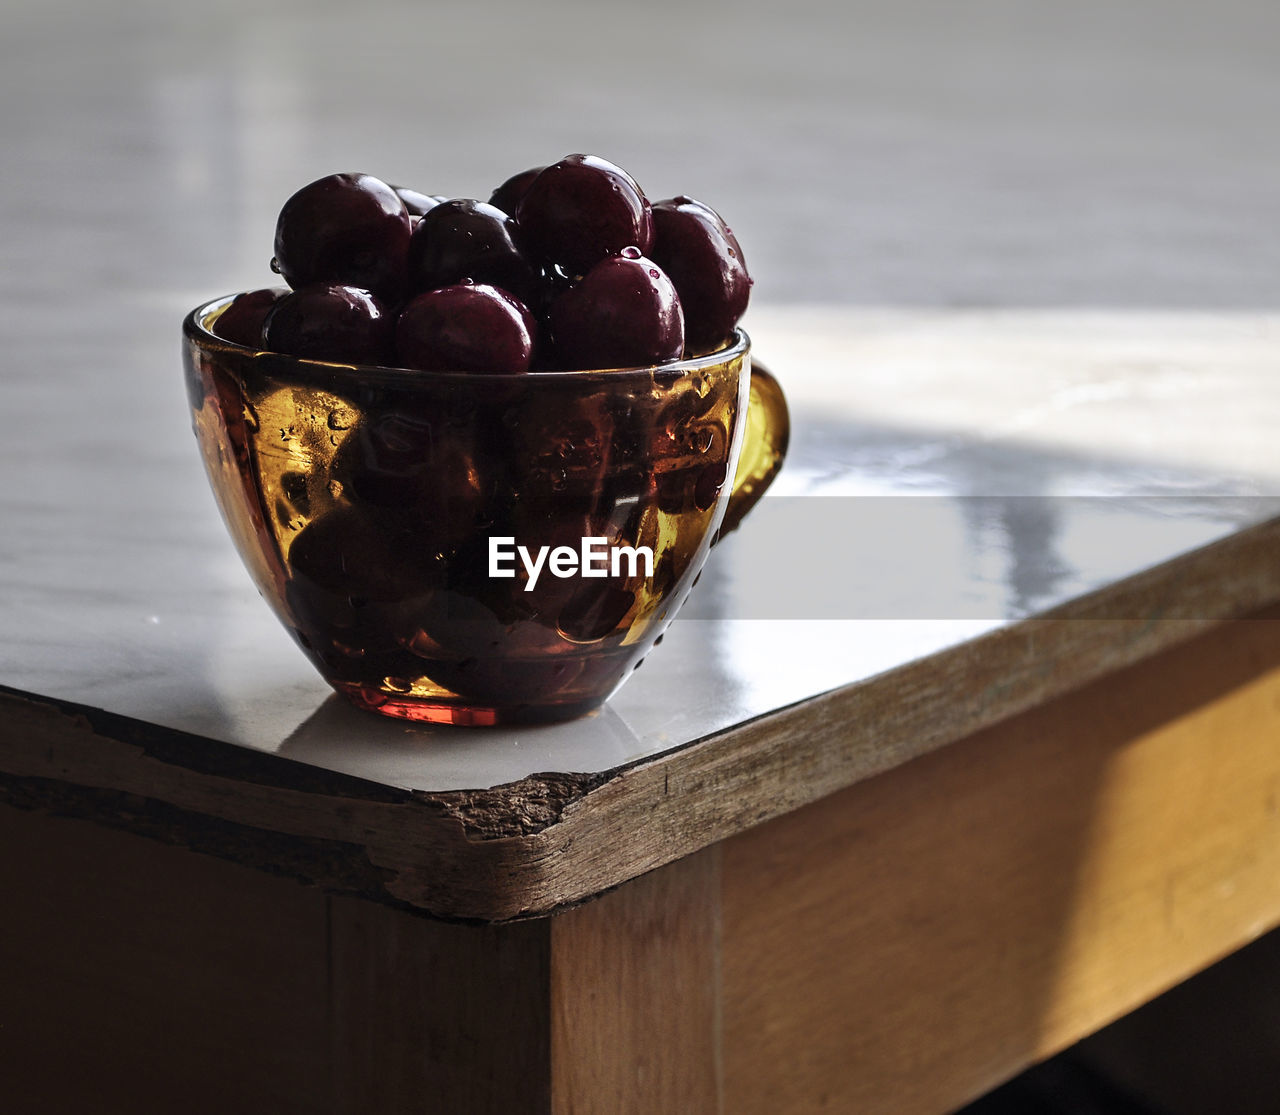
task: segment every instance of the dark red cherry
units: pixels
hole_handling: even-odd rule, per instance
[[[282,287],[260,289],[239,294],[219,316],[212,327],[212,332],[225,340],[252,348],[261,348],[263,344],[262,330],[266,316],[277,301],[289,292]]]
[[[319,282],[340,284],[369,290],[391,302],[397,300],[403,291],[411,219],[403,201],[389,185],[372,176],[361,174],[334,174],[311,183],[294,194],[284,205],[278,219],[275,238],[275,266],[293,289]]]
[[[708,206],[685,195],[653,204],[654,239],[652,258],[669,275],[679,294],[685,318],[686,345],[695,352],[711,351],[724,345],[748,305],[751,283],[738,242],[719,215]]]
[[[579,283],[562,294],[551,305],[550,318],[552,336],[559,364],[568,369],[601,369],[644,366],[680,358],[684,344],[683,314],[676,288],[658,266],[632,247],[595,265]]]
[[[398,361],[403,367],[442,371],[464,371],[517,374],[528,371],[532,360],[536,327],[532,316],[519,300],[507,292],[486,284],[457,284],[417,295],[402,311],[395,331]]]
[[[367,290],[341,285],[319,283],[303,287],[281,298],[268,313],[263,330],[263,344],[270,350],[307,358],[341,363],[384,364],[389,359],[394,333],[394,319],[388,316],[379,300]]]
[[[378,509],[383,521],[402,520],[422,546],[433,552],[445,550],[468,539],[483,508],[489,466],[475,445],[474,431],[453,424],[437,408],[393,407],[385,411],[367,413],[354,438],[346,440],[335,468],[347,491],[361,504]]]
[[[357,508],[340,506],[313,521],[294,537],[288,553],[288,564],[292,577],[336,595],[378,601],[391,601],[409,597],[430,587],[436,568],[435,556],[410,543],[410,538],[401,531],[398,523],[392,524]]]
[[[521,514],[532,514],[535,519],[554,510],[575,514],[591,509],[601,499],[612,474],[618,470],[614,451],[620,432],[607,392],[564,381],[526,392],[518,407],[504,408],[499,436],[514,473],[521,478]]]
[[[528,169],[510,177],[495,190],[489,199],[489,203],[511,216],[516,212],[517,206],[531,182],[546,168],[540,166]]]
[[[410,289],[422,291],[456,284],[468,279],[477,284],[491,284],[514,295],[527,305],[538,299],[539,274],[520,251],[515,242],[515,222],[503,211],[489,204],[469,199],[454,199],[438,204],[426,213],[413,231],[409,251]]]
[[[547,168],[534,178],[519,201],[515,214],[524,244],[545,264],[558,264],[574,275],[582,275],[602,259],[619,252],[626,246],[635,246],[647,254],[652,240],[652,222],[649,203],[635,181],[620,167],[594,155],[573,154]]]
[[[400,522],[341,505],[313,520],[293,538],[286,560],[290,575],[285,598],[297,623],[303,647],[326,665],[359,675],[378,670],[375,676],[398,673],[397,660],[403,665],[404,651],[398,646],[400,638],[417,630],[416,615],[421,605],[444,580],[445,562]]]
[[[550,360],[552,346],[546,326],[551,305],[560,294],[572,287],[577,280],[568,276],[562,269],[555,267],[541,267],[538,272],[536,284],[530,298],[524,300],[526,306],[539,324],[538,349],[535,355],[535,366],[550,368],[554,367],[554,362]]]
[[[444,198],[424,194],[410,188],[392,185],[392,189],[400,198],[410,216],[420,217],[441,202]]]

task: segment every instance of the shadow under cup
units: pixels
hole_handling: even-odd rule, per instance
[[[645,369],[500,375],[426,372],[332,364],[243,348],[208,332],[230,297],[193,310],[184,323],[184,359],[195,430],[220,511],[262,594],[327,681],[359,707],[412,720],[468,725],[570,718],[602,704],[637,665],[680,608],[717,537],[735,526],[780,469],[787,442],[787,407],[775,379],[751,365],[746,334],[716,354]]]

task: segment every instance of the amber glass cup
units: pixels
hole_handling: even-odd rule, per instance
[[[471,725],[572,718],[599,705],[626,679],[681,607],[716,538],[736,526],[780,469],[788,434],[787,406],[775,380],[759,366],[752,372],[746,334],[714,354],[651,368],[500,375],[426,372],[328,363],[246,348],[218,338],[209,330],[230,297],[194,309],[184,322],[184,360],[195,431],[221,513],[260,591],[325,679],[360,708],[419,721]]]

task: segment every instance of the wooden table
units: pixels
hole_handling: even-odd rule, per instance
[[[0,935],[5,1073],[33,1110],[46,1110],[499,1111],[946,1111],[1073,1041],[1280,922],[1280,524],[1267,491],[1275,346],[1270,318],[1179,320],[1012,314],[799,314],[762,311],[758,330],[791,367],[798,447],[778,487],[709,573],[719,597],[676,625],[648,666],[596,717],[540,730],[417,730],[354,712],[324,692],[244,583],[224,639],[275,687],[258,689],[179,629],[161,656],[146,641],[214,607],[161,589],[154,618],[121,635],[119,656],[69,655],[61,676],[47,670],[35,626],[9,644],[0,749],[6,915]],[[790,567],[801,585],[823,575],[823,556],[768,539],[808,529],[808,550],[841,549],[850,581],[761,602],[759,582]],[[1228,446],[1197,450],[1188,411],[1203,417],[1243,391],[1256,416]],[[149,584],[123,577],[117,598],[83,605],[90,626],[149,612]],[[1128,406],[1165,431],[1167,460],[1118,453]],[[874,365],[861,388],[832,389],[839,362]],[[127,663],[165,658],[173,667],[136,686]],[[1044,369],[1052,390],[1016,388],[1025,361]],[[169,480],[175,503],[199,477],[187,469]],[[902,430],[891,407],[912,412],[917,428]],[[905,524],[866,541],[876,521]],[[864,565],[900,572],[858,580]]]
[[[638,24],[630,7],[546,4],[297,6],[60,2],[0,15],[0,112],[10,173],[0,189],[0,856],[0,1101],[6,1112],[837,1112],[942,1113],[1279,923],[1280,489],[1276,220],[1277,7],[1255,0],[1121,12],[1100,0],[1052,8],[985,0],[959,25],[910,5],[686,6]],[[217,293],[264,284],[278,205],[309,177],[362,169],[426,190],[483,195],[511,172],[585,147],[623,162],[657,198],[688,191],[723,209],[758,278],[746,326],[792,398],[796,440],[776,489],[715,555],[687,611],[629,684],[596,717],[536,731],[418,732],[350,711],[328,692],[257,598],[217,518],[189,431],[177,355],[181,315]],[[618,80],[621,49],[644,80]]]

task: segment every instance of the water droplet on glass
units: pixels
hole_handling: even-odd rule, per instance
[[[292,505],[305,514],[309,508],[309,497],[306,473],[294,471],[285,471],[280,478],[281,488],[285,496]]]
[[[328,414],[327,425],[332,430],[346,430],[351,428],[357,423],[357,414],[349,408],[343,407],[336,407]]]
[[[621,250],[620,255],[624,258],[631,260],[635,260],[641,258],[642,254],[639,248],[635,246],[627,246]]]

